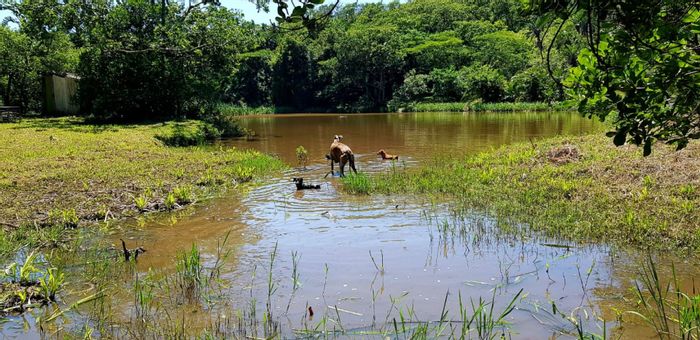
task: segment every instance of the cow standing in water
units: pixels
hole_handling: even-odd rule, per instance
[[[357,172],[354,162],[355,161],[353,152],[348,146],[342,143],[343,135],[335,135],[334,140],[330,147],[330,153],[328,157],[331,161],[331,174],[334,170],[334,163],[338,162],[340,166],[340,176],[344,178],[344,167],[348,162],[350,167],[356,174]]]

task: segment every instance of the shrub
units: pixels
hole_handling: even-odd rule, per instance
[[[213,134],[209,136],[214,138],[225,137],[238,137],[246,135],[246,131],[245,128],[241,127],[237,119],[232,114],[228,114],[218,111],[204,118],[205,122],[206,122],[212,126],[209,128],[213,128],[217,131],[211,131]]]
[[[185,123],[176,123],[168,132],[160,134],[156,134],[155,138],[161,140],[165,145],[172,146],[185,146],[202,145],[209,141],[222,137],[222,132],[212,124],[203,122],[187,122]]]

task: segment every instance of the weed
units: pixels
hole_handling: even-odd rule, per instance
[[[695,199],[696,197],[696,191],[695,187],[691,184],[685,184],[680,187],[679,192],[680,196],[687,199]]]
[[[178,186],[173,189],[173,195],[177,203],[181,205],[188,204],[192,202],[194,198],[193,197],[192,189],[188,186]]]
[[[372,184],[373,184],[369,177],[364,173],[361,172],[356,174],[354,173],[350,173],[346,176],[342,178],[342,182],[344,186],[350,193],[357,194],[368,194],[373,191]]]
[[[54,209],[48,212],[48,220],[50,224],[64,228],[73,229],[77,227],[79,222],[79,219],[75,210],[75,209]]]
[[[33,251],[28,255],[23,263],[19,268],[18,277],[20,284],[24,285],[28,285],[34,282],[33,276],[40,271],[36,266],[36,253]]]
[[[164,199],[163,203],[165,208],[168,210],[170,210],[174,209],[177,203],[177,200],[174,193],[170,192],[171,193],[168,193]]]
[[[234,105],[225,103],[221,103],[217,105],[217,109],[221,114],[226,115],[236,116],[251,115],[270,114],[275,112],[275,108],[268,106],[251,107],[244,105]]]
[[[134,202],[135,206],[138,210],[142,212],[145,211],[148,204],[148,200],[146,196],[143,194],[142,194],[137,197],[134,197]]]
[[[156,134],[155,138],[163,142],[165,145],[175,147],[182,147],[202,145],[221,137],[221,133],[214,125],[198,121],[188,121],[186,122],[179,122],[172,125],[169,131]]]

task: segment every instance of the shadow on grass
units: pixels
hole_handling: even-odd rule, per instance
[[[122,122],[94,120],[82,117],[32,117],[13,123],[18,124],[11,129],[34,129],[40,131],[50,129],[59,129],[85,133],[94,133],[111,132],[116,131],[121,128],[126,128],[152,125],[160,123],[166,125],[165,121]]]

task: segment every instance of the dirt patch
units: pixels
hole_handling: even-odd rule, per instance
[[[550,162],[557,165],[561,165],[580,160],[581,154],[576,146],[569,144],[565,144],[565,145],[551,149],[547,154],[547,157]]]

